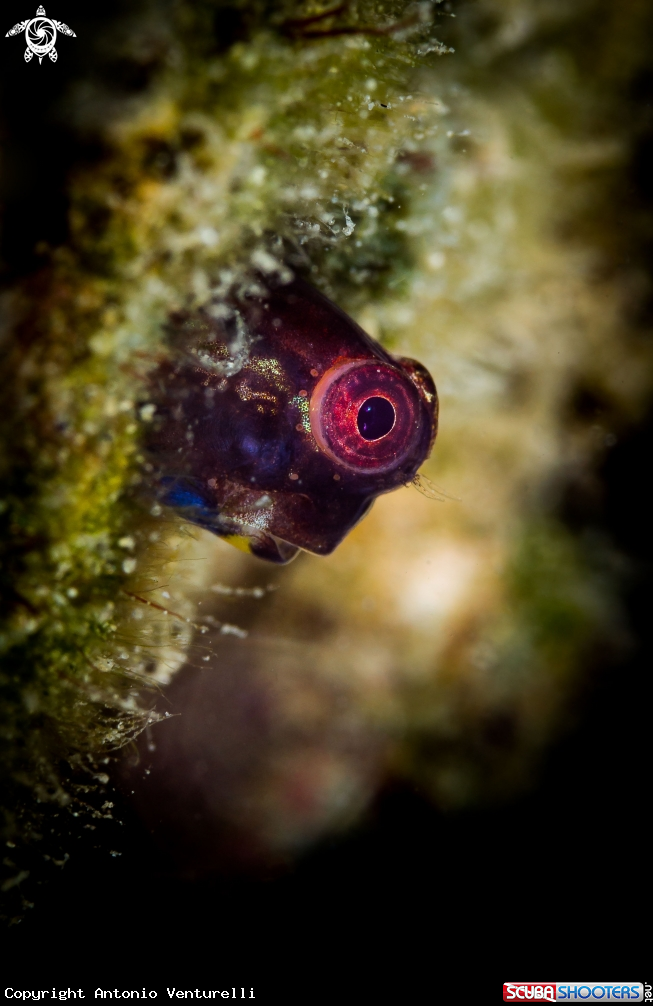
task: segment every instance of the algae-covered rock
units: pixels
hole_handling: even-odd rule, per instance
[[[623,430],[642,416],[650,395],[650,351],[630,320],[646,286],[638,265],[616,265],[638,235],[618,227],[614,203],[630,159],[638,123],[626,114],[628,84],[643,63],[650,15],[633,0],[606,26],[600,2],[571,11],[554,3],[473,1],[456,5],[368,3],[339,7],[208,3],[143,5],[91,32],[89,20],[74,28],[88,55],[57,98],[56,121],[73,139],[65,176],[67,234],[55,241],[32,225],[40,265],[8,270],[3,301],[3,491],[2,757],[7,789],[7,839],[18,846],[50,805],[91,816],[104,798],[106,761],[151,724],[153,737],[169,729],[159,691],[194,664],[217,676],[244,663],[248,687],[264,696],[274,728],[259,745],[245,723],[241,737],[257,755],[231,787],[211,796],[209,813],[254,838],[263,855],[285,855],[356,819],[388,773],[412,778],[439,803],[458,808],[513,791],[556,729],[590,654],[623,638],[609,541],[575,535],[559,520],[559,499],[570,481],[591,485],[595,466]],[[446,488],[444,503],[406,489],[384,498],[332,557],[302,556],[291,568],[273,572],[159,505],[140,443],[152,417],[150,375],[179,345],[171,338],[170,317],[230,302],[297,275],[308,278],[392,352],[420,359],[433,374],[442,402],[441,438],[424,473]],[[236,653],[219,636],[258,636]],[[225,689],[220,722],[225,730],[233,690]],[[213,771],[235,755],[227,744]]]

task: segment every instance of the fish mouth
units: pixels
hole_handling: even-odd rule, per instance
[[[258,533],[254,536],[247,535],[250,552],[257,557],[266,561],[281,565],[287,564],[293,560],[301,550],[300,546],[295,545],[269,532]]]

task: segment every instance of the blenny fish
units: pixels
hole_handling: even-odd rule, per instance
[[[323,556],[330,553],[365,514],[377,496],[411,482],[432,449],[437,430],[438,402],[434,382],[425,368],[414,360],[391,356],[338,307],[304,281],[297,280],[235,305],[220,303],[192,313],[176,315],[170,322],[172,357],[154,373],[151,399],[155,407],[146,446],[160,501],[180,512],[188,521],[208,529],[260,558],[279,563],[289,562],[300,549]]]

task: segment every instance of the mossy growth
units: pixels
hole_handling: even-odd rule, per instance
[[[8,798],[7,839],[16,841],[21,827],[16,805],[67,804],[75,797],[70,764],[92,775],[107,752],[123,745],[150,721],[147,634],[125,630],[134,601],[130,585],[140,563],[157,565],[148,542],[158,538],[159,560],[180,523],[150,500],[138,439],[148,415],[148,373],[169,351],[165,325],[171,313],[258,288],[268,278],[303,273],[352,310],[382,287],[401,287],[412,264],[398,221],[406,211],[411,192],[397,168],[403,154],[418,151],[421,121],[410,110],[415,69],[433,64],[442,49],[433,35],[432,9],[396,3],[362,3],[326,19],[313,7],[206,3],[144,9],[97,43],[98,61],[143,63],[143,52],[152,52],[148,83],[118,97],[90,73],[70,85],[65,114],[80,136],[104,151],[92,167],[69,166],[69,241],[50,251],[49,264],[5,293],[4,378],[2,412],[2,676],[2,770]]]

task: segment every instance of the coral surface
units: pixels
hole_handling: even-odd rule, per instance
[[[205,678],[216,717],[185,745],[190,762],[206,759],[213,783],[198,790],[206,816],[246,837],[257,856],[284,857],[358,818],[388,776],[412,779],[440,805],[457,808],[501,797],[524,784],[599,651],[617,651],[625,639],[618,601],[619,561],[606,538],[573,530],[560,516],[569,487],[588,498],[599,492],[595,469],[625,430],[640,420],[651,397],[650,348],[637,318],[648,288],[636,254],[639,223],[618,209],[640,123],[628,110],[629,88],[645,59],[652,15],[636,0],[622,4],[473,0],[455,5],[363,2],[340,9],[203,2],[136,6],[87,39],[90,56],[58,100],[57,114],[77,143],[66,174],[66,235],[53,241],[33,227],[40,265],[7,272],[3,297],[2,518],[7,530],[2,560],[2,749],[8,842],[38,846],[38,821],[49,813],[101,816],[110,759],[146,727],[149,738],[174,737],[161,691]],[[152,418],[150,374],[177,350],[169,318],[256,292],[297,275],[320,288],[392,354],[420,359],[436,379],[441,405],[440,437],[421,486],[385,496],[331,557],[302,555],[288,568],[272,569],[196,527],[151,495],[142,443]],[[237,712],[245,695],[265,709],[263,720]],[[21,887],[18,852],[5,882],[10,893]]]

